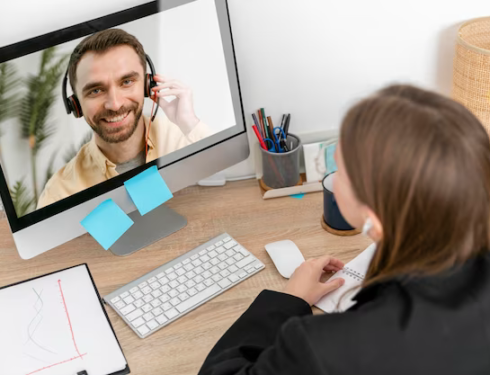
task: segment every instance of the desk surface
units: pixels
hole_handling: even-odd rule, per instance
[[[87,234],[57,248],[28,261],[21,260],[16,250],[6,219],[0,219],[0,286],[6,285],[81,263],[88,263],[101,297],[161,265],[179,256],[223,232],[227,232],[265,264],[266,269],[205,304],[187,315],[143,340],[139,339],[115,313],[111,308],[106,307],[133,374],[140,375],[164,374],[169,375],[195,375],[211,348],[236,319],[240,316],[263,288],[281,291],[286,282],[277,272],[264,248],[265,244],[284,239],[294,240],[306,258],[317,257],[327,253],[347,262],[369,245],[370,241],[365,236],[339,237],[330,234],[321,228],[322,206],[322,193],[310,193],[300,200],[290,197],[263,201],[256,180],[227,183],[224,187],[205,187],[194,186],[178,192],[168,205],[188,219],[188,227],[128,257],[117,257],[105,251]]]

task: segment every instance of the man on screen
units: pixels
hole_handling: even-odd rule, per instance
[[[180,81],[168,79],[159,75],[153,76],[158,85],[153,90],[152,97],[165,113],[166,117],[162,118],[156,117],[149,127],[149,118],[142,115],[146,74],[146,61],[144,49],[135,37],[120,29],[109,29],[92,35],[84,39],[75,49],[71,56],[68,68],[68,74],[73,93],[78,98],[84,118],[93,130],[92,139],[80,149],[76,156],[55,174],[47,183],[39,199],[38,209],[102,182],[157,158],[170,153],[204,138],[209,135],[208,127],[196,117],[193,106],[192,91]],[[176,97],[168,103],[166,97]]]

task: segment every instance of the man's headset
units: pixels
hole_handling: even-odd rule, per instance
[[[65,107],[67,114],[73,114],[77,119],[83,116],[82,108],[78,99],[75,94],[68,97],[67,95],[68,73],[68,68],[63,79],[62,88],[62,97]],[[146,74],[145,84],[144,89],[144,97],[151,97],[151,89],[157,85],[154,79],[155,69],[151,59],[149,55],[145,54],[147,62],[150,68],[150,73]],[[153,121],[158,111],[159,106],[157,105],[154,113],[151,120]]]

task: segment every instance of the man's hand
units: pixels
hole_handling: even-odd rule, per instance
[[[170,121],[178,125],[184,134],[189,134],[199,121],[194,112],[192,90],[181,82],[177,80],[169,79],[160,75],[155,75],[154,78],[158,85],[152,89],[153,92],[152,99],[158,103]],[[164,98],[173,96],[176,98],[169,102]]]
[[[319,258],[309,259],[300,265],[295,271],[286,285],[284,292],[303,299],[311,306],[318,302],[323,296],[335,290],[344,284],[344,279],[338,278],[330,282],[324,283],[320,281],[322,275],[328,271],[339,271],[345,266],[341,261],[330,257],[331,256],[324,256]]]

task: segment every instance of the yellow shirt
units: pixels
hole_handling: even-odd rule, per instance
[[[96,145],[94,137],[82,147],[76,156],[50,178],[45,187],[39,199],[37,208],[43,207],[100,183],[118,175],[115,164],[108,159]],[[209,129],[204,123],[200,122],[195,126],[189,134],[185,135],[178,126],[170,121],[167,117],[161,118],[157,116],[151,126],[148,144],[148,154],[146,160],[148,162],[196,142],[210,135]],[[148,117],[143,117],[146,129],[148,126]]]

